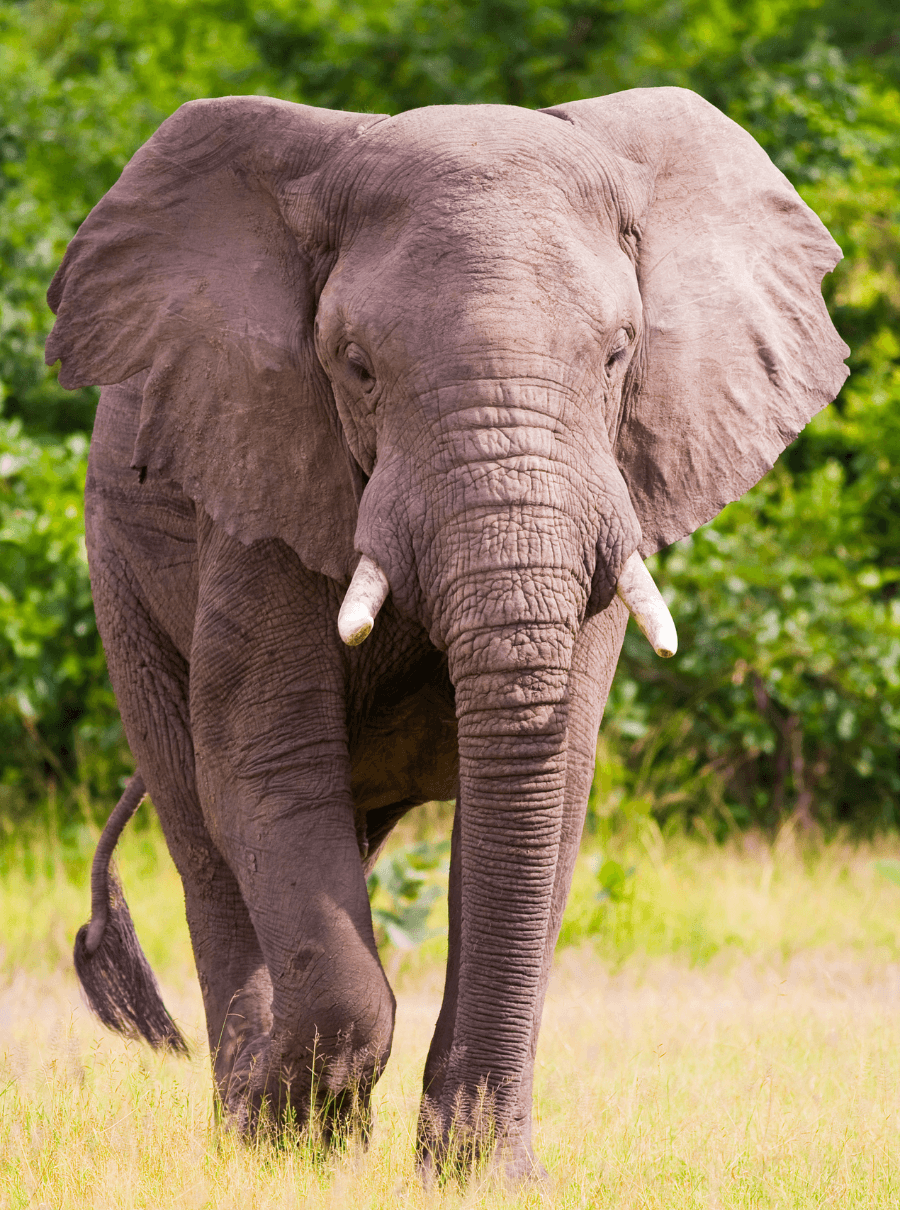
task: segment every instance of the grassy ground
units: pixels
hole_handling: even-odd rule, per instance
[[[247,1149],[214,1129],[200,1002],[182,916],[179,885],[155,831],[128,834],[118,863],[141,938],[163,984],[167,1003],[195,1046],[191,1061],[162,1058],[106,1034],[82,1008],[68,958],[71,939],[87,910],[86,859],[49,844],[7,855],[0,884],[0,1207],[216,1207],[481,1205],[627,1207],[893,1207],[900,1205],[900,889],[877,871],[875,861],[895,857],[897,844],[799,846],[788,832],[773,846],[755,837],[723,848],[651,833],[612,852],[623,877],[590,845],[581,858],[545,1017],[536,1082],[537,1144],[552,1179],[546,1188],[511,1193],[491,1184],[426,1198],[413,1174],[412,1143],[422,1066],[442,991],[439,939],[400,960],[392,956],[399,1006],[394,1055],[376,1094],[376,1129],[370,1151],[315,1163],[300,1150]]]

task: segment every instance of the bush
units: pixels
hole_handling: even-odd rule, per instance
[[[897,151],[900,93],[873,74],[867,59],[852,63],[821,39],[821,31],[792,61],[763,65],[765,46],[754,46],[757,61],[717,80],[714,97],[756,135],[840,241],[846,256],[823,285],[838,329],[851,345],[851,376],[837,401],[815,418],[764,481],[697,534],[660,555],[655,563],[680,632],[681,654],[663,666],[631,632],[607,712],[609,741],[620,759],[619,788],[627,800],[652,799],[660,816],[717,818],[721,827],[754,822],[773,827],[786,812],[803,824],[849,822],[861,829],[900,825],[900,606],[896,526],[900,508],[900,162]]]
[[[894,8],[877,0],[615,0],[346,0],[195,0],[159,0],[152,11],[133,0],[0,0],[0,390],[9,473],[0,474],[4,527],[2,620],[6,659],[0,678],[0,782],[23,788],[44,774],[65,785],[114,786],[120,767],[118,729],[88,600],[76,496],[83,434],[89,429],[97,392],[63,392],[41,357],[50,321],[43,293],[73,231],[134,151],[172,110],[191,97],[260,92],[317,105],[389,112],[434,103],[486,101],[537,106],[639,86],[671,84],[694,88],[755,134],[832,231],[847,257],[824,285],[836,324],[852,348],[850,384],[783,457],[777,473],[711,525],[657,560],[681,632],[682,656],[661,666],[630,633],[609,705],[598,785],[630,811],[655,809],[660,817],[773,822],[786,811],[800,818],[898,824],[896,753],[900,739],[897,690],[896,523],[900,505],[900,65]]]
[[[122,762],[120,725],[95,628],[83,534],[83,495],[88,439],[80,433],[48,445],[25,436],[20,420],[0,420],[0,783],[9,803],[44,791],[48,777],[67,790],[90,780],[94,790],[114,793]]]
[[[861,516],[846,504],[854,497],[841,464],[831,459],[797,487],[785,469],[771,474],[753,493],[729,507],[719,519],[661,556],[658,574],[679,627],[680,653],[672,662],[660,663],[639,634],[628,633],[623,671],[608,703],[608,724],[621,752],[631,746],[629,792],[634,796],[650,795],[661,815],[709,813],[738,822],[774,825],[790,810],[805,824],[855,821],[861,827],[896,826],[900,774],[897,757],[900,728],[900,600],[894,596],[900,571],[881,562],[853,533]]]

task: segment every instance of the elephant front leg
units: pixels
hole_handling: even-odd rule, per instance
[[[254,1130],[264,1118],[305,1124],[314,1117],[326,1132],[366,1123],[370,1091],[390,1051],[395,1003],[379,961],[354,823],[346,733],[342,653],[323,636],[332,603],[327,582],[306,572],[280,543],[259,543],[246,549],[220,535],[201,556],[201,590],[191,667],[191,709],[199,794],[209,829],[236,878],[262,952],[271,985],[271,1028],[247,1040],[235,1057],[227,1088],[226,1115],[242,1131]]]
[[[264,956],[271,988],[271,1024],[266,1033],[249,1039],[235,1055],[227,1089],[226,1114],[241,1131],[255,1131],[263,1113],[278,1123],[289,1120],[302,1126],[314,1120],[329,1136],[334,1129],[366,1127],[371,1089],[389,1055],[395,1005],[377,956],[352,818],[345,804],[326,801],[302,806],[300,816],[273,818],[270,813],[250,815],[250,827],[219,834],[219,841],[234,866]],[[218,792],[206,768],[201,778],[205,791]]]

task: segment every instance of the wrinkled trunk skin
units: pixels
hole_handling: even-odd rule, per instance
[[[463,1170],[497,1145],[506,1170],[520,1176],[529,1166],[530,1105],[524,1105],[520,1085],[528,1078],[535,1007],[539,998],[565,799],[569,674],[576,629],[588,595],[589,571],[576,578],[569,569],[583,567],[581,545],[570,519],[543,513],[540,525],[519,510],[465,516],[439,537],[433,549],[435,563],[443,569],[468,566],[487,532],[501,534],[504,548],[522,553],[539,547],[550,564],[472,570],[455,577],[446,572],[438,626],[448,646],[450,674],[456,690],[460,761],[460,783],[454,843],[461,872],[461,926],[450,1046],[430,1056],[420,1128],[420,1152],[424,1165]],[[539,527],[555,535],[549,546]]]
[[[616,465],[596,430],[579,431],[569,422],[580,414],[578,395],[532,378],[513,381],[473,377],[468,385],[441,392],[437,409],[429,398],[418,400],[418,423],[380,433],[381,455],[362,499],[356,546],[384,568],[397,609],[421,619],[436,646],[447,651],[458,719],[460,786],[454,837],[454,865],[459,871],[459,934],[450,957],[443,1009],[428,1061],[418,1136],[424,1170],[464,1168],[497,1148],[506,1172],[519,1177],[530,1171],[530,1067],[546,969],[545,958],[566,797],[569,681],[576,636],[588,613],[609,603],[620,568],[639,542],[640,531]]]
[[[502,668],[493,650],[480,659],[462,639],[450,651],[459,719],[460,787],[455,842],[460,850],[462,912],[456,1005],[450,1051],[430,1064],[420,1134],[420,1148],[445,1164],[469,1164],[475,1157],[470,1149],[499,1144],[505,1164],[521,1170],[531,1122],[520,1119],[523,1110],[520,1086],[528,1070],[535,1006],[541,991],[542,963],[549,922],[565,796],[568,671],[573,635],[566,627],[516,626],[492,636],[498,645],[523,660],[516,668]]]

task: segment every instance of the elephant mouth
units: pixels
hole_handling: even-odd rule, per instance
[[[659,590],[636,550],[627,559],[617,581],[616,592],[658,656],[671,658],[677,651],[677,634],[673,618]],[[388,578],[377,562],[364,554],[355,571],[339,612],[338,629],[342,641],[349,646],[356,646],[363,642],[371,632],[378,613],[390,591]]]

